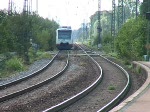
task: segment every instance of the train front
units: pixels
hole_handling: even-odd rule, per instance
[[[62,27],[58,29],[57,28],[56,35],[56,45],[59,50],[68,50],[72,49],[73,44],[72,33],[71,27]]]

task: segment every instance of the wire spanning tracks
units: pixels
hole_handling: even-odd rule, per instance
[[[12,98],[25,93],[37,88],[44,85],[44,84],[48,83],[58,77],[61,73],[67,66],[68,64],[68,55],[65,54],[67,53],[60,52],[55,59],[51,65],[52,66],[49,66],[46,70],[31,78],[27,80],[21,82],[17,84],[6,88],[2,90],[0,90],[0,102],[3,102],[4,101]],[[63,67],[65,66],[65,68]]]

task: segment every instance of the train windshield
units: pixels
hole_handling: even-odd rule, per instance
[[[58,39],[71,39],[71,35],[72,31],[70,30],[58,30]]]

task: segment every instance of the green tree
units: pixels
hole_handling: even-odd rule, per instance
[[[26,59],[28,56],[28,51],[31,46],[30,40],[32,39],[33,40],[32,42],[40,45],[42,50],[51,50],[55,48],[56,30],[58,28],[58,24],[54,21],[53,20],[45,19],[34,13],[32,14],[26,15],[22,13],[21,14],[15,13],[10,16],[4,11],[0,11],[0,53],[13,52],[17,52],[17,54],[26,60]]]
[[[110,34],[111,28],[111,12],[109,11],[102,11],[101,14],[101,29],[102,27],[101,37],[102,39],[105,35],[106,34]],[[98,19],[98,12],[95,12],[95,14],[91,16],[91,39],[93,40],[93,44],[96,45],[98,44],[98,33],[97,35],[98,31],[97,30],[98,22],[97,17]]]
[[[146,44],[146,28],[145,30],[147,22],[144,17],[139,17],[136,19],[131,19],[123,25],[123,26],[115,40],[115,46],[118,53],[121,58],[124,58],[130,60],[137,60],[141,59],[141,58],[146,52],[145,46]]]

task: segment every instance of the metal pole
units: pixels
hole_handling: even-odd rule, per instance
[[[24,46],[23,44],[24,49],[23,50],[24,54],[22,55],[24,55],[24,59],[27,64],[29,64],[29,60],[28,49],[29,33],[29,28],[28,30],[29,26],[28,27],[29,23],[29,17],[28,19],[29,15],[29,5],[30,7],[29,2],[28,0],[24,0],[23,13],[24,13],[23,17],[24,15],[24,21],[23,19],[24,28],[23,26],[24,30],[22,33],[23,33],[23,38]]]
[[[98,34],[98,48],[102,47],[101,46],[101,30],[102,32],[101,23],[101,0],[98,0],[98,28],[97,26]]]
[[[149,50],[149,45],[150,41],[149,43],[150,38],[149,40],[150,36],[150,31],[149,33],[150,27],[150,20],[148,21],[147,30],[148,34],[147,35],[147,53],[148,59],[150,55]]]
[[[150,42],[150,17],[148,17],[148,31],[147,44],[148,45],[147,52],[148,59],[149,59],[150,55],[150,44],[149,46]],[[150,1],[148,0],[148,11],[149,15],[146,16],[150,16]],[[149,61],[150,60],[148,60],[148,61]]]
[[[8,9],[8,14],[11,15],[12,15],[12,0],[9,0]]]
[[[140,0],[136,0],[136,20],[138,15],[138,9],[137,11],[138,7],[138,1]]]
[[[38,0],[36,0],[36,12],[38,15]]]
[[[115,0],[112,0],[112,13],[111,26],[111,35],[113,39],[112,45],[112,49],[114,52],[114,39],[116,34],[115,29]]]
[[[118,0],[118,32],[120,30],[123,24],[124,20],[122,19],[124,19],[123,14],[124,16],[123,11],[123,0]]]

